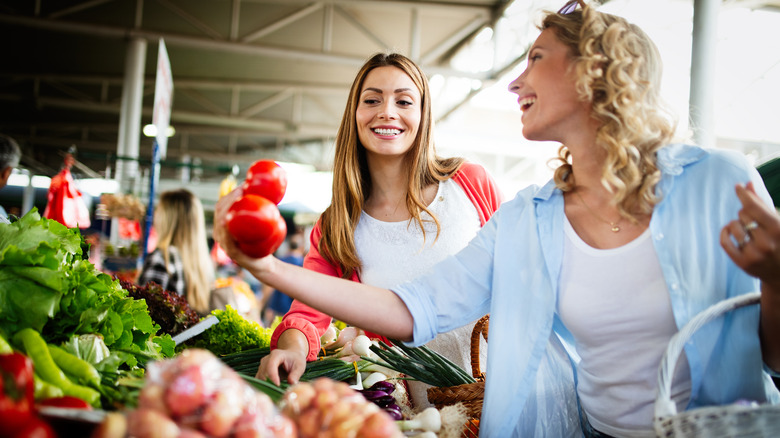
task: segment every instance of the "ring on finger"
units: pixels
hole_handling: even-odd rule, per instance
[[[753,220],[754,221],[751,221],[743,227],[747,233],[758,228],[759,226],[757,222]]]
[[[750,241],[751,240],[750,235],[746,233],[741,241],[738,242],[738,247],[740,250],[744,248]]]

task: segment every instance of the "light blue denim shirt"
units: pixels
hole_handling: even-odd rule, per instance
[[[562,194],[551,181],[542,187],[532,186],[520,191],[513,200],[504,203],[466,248],[443,261],[422,277],[393,288],[409,309],[414,319],[414,338],[411,345],[422,345],[439,333],[454,329],[487,313],[491,313],[486,388],[479,434],[484,437],[505,437],[521,435],[519,416],[535,385],[538,366],[545,353],[551,331],[572,345],[574,340],[555,314],[563,250],[564,203]],[[712,304],[727,298],[759,290],[759,281],[740,270],[720,247],[719,238],[722,227],[735,218],[741,206],[735,192],[735,184],[753,181],[758,194],[771,206],[771,199],[757,171],[739,153],[674,144],[658,151],[658,164],[663,175],[656,192],[664,198],[655,208],[650,224],[653,242],[663,271],[678,328]],[[698,330],[684,348],[691,371],[692,393],[688,408],[731,403],[738,399],[780,402],[780,395],[763,367],[758,336],[759,306],[750,306],[733,311]],[[571,380],[572,366],[559,378]]]

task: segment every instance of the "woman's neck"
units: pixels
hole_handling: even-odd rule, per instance
[[[407,167],[403,165],[402,160],[369,160],[368,164],[371,180],[371,190],[365,202],[364,209],[368,214],[375,218],[386,221],[399,221],[408,219],[410,216],[405,203],[410,175]]]

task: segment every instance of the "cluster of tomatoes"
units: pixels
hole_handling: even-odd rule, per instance
[[[57,436],[51,425],[38,415],[38,408],[42,406],[49,406],[63,408],[72,408],[90,410],[91,406],[85,401],[71,396],[60,396],[42,400],[36,402],[34,398],[34,373],[32,360],[27,356],[18,352],[0,354],[0,437],[27,438],[53,438]]]
[[[226,224],[229,232],[242,252],[252,257],[259,258],[269,255],[276,251],[284,240],[287,230],[286,223],[278,208],[278,204],[284,196],[287,186],[287,178],[285,170],[273,160],[258,160],[248,169],[246,178],[242,186],[242,196],[229,207],[226,217]]]

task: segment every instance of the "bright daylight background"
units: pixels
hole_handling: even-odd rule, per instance
[[[718,147],[743,150],[756,165],[780,154],[780,113],[777,108],[780,97],[780,9],[753,10],[726,2],[722,3],[719,14],[714,124]],[[477,95],[466,108],[437,126],[437,145],[441,153],[464,155],[482,163],[492,171],[507,196],[530,183],[543,183],[552,175],[546,160],[555,155],[558,145],[526,141],[521,134],[520,114],[515,97],[507,91],[507,85],[525,69],[525,62]],[[663,96],[679,117],[679,133],[687,136],[687,129],[693,0],[611,0],[599,10],[622,16],[643,28],[659,47],[664,63]],[[494,49],[500,65],[523,51],[539,34],[534,25],[540,9],[557,10],[564,1],[540,1],[516,1],[507,13],[507,17],[493,32],[487,31],[476,41],[472,50],[456,60],[462,69],[488,70],[494,61]],[[447,95],[433,95],[433,102],[443,104],[449,99]],[[441,86],[439,77],[430,80],[434,92]]]

